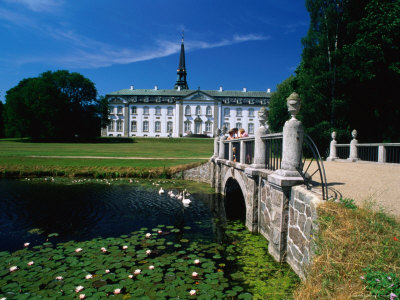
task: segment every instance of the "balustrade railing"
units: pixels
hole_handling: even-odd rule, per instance
[[[357,135],[357,131],[353,129],[352,136],[353,134],[353,139],[350,144],[337,144],[335,139],[337,134],[334,131],[332,134],[332,138],[328,160],[343,159],[348,159],[354,161],[358,160],[374,162],[385,163],[400,163],[400,143],[359,143],[356,139]]]
[[[269,134],[261,138],[266,141],[266,159],[265,163],[266,165],[266,169],[274,171],[278,169],[280,169],[281,165],[282,155],[282,146],[283,134],[281,133],[278,133],[274,134]]]

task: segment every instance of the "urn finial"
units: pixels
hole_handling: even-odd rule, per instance
[[[261,107],[259,111],[258,112],[258,117],[260,124],[260,126],[265,126],[265,124],[268,118],[268,111],[265,107]]]
[[[356,139],[357,137],[357,130],[354,129],[351,134],[352,134],[353,139]]]
[[[301,101],[299,95],[295,92],[293,92],[287,99],[287,103],[289,114],[290,112],[291,117],[295,119],[300,109],[301,103]]]
[[[335,131],[334,130],[331,134],[332,140],[335,140],[337,136],[337,132]]]

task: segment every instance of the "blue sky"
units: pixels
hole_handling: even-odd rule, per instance
[[[24,78],[34,77],[45,71],[64,69],[81,73],[93,81],[100,96],[133,85],[137,88],[153,88],[155,84],[161,89],[173,88],[176,78],[182,29],[185,33],[186,64],[190,89],[218,89],[221,84],[225,90],[241,90],[244,86],[249,90],[276,90],[276,85],[291,75],[300,62],[302,48],[301,41],[308,29],[309,17],[303,0],[229,0],[148,0],[144,1],[130,0],[0,0],[0,100],[4,100],[6,91],[16,85]]]

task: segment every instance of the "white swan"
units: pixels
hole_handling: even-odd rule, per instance
[[[191,201],[189,198],[185,198],[185,192],[183,192],[182,204],[183,203],[184,205],[188,205],[192,202]]]
[[[177,196],[173,193],[172,189],[169,194],[169,195],[171,198],[175,198]]]
[[[178,193],[180,194],[176,197],[178,200],[182,200],[183,198],[182,193]]]
[[[164,194],[164,189],[163,191],[162,186],[159,191],[160,196],[162,194]]]

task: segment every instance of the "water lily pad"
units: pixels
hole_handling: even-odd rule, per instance
[[[60,235],[57,233],[52,233],[48,235],[49,238],[54,237],[56,237]]]

